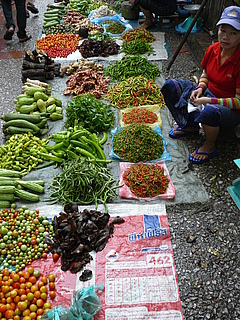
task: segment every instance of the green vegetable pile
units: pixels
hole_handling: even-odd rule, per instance
[[[117,13],[121,14],[122,12],[121,6],[122,2],[126,1],[124,0],[117,0],[110,4],[110,8],[116,12]]]
[[[121,34],[125,31],[126,27],[120,22],[116,21],[114,21],[110,23],[109,24],[106,29],[106,32],[114,34]]]
[[[74,202],[80,205],[86,205],[95,204],[96,208],[97,208],[98,203],[103,203],[107,212],[106,202],[116,198],[115,189],[120,187],[118,185],[112,186],[115,181],[111,175],[108,168],[104,167],[101,165],[88,159],[83,159],[79,158],[79,159],[64,162],[62,166],[62,173],[55,176],[49,188],[54,189],[50,194],[50,202],[52,199],[52,203],[61,202],[65,204]]]
[[[75,10],[85,16],[88,16],[90,13],[90,7],[93,3],[93,1],[91,0],[80,0],[82,1],[76,0],[69,0],[68,5],[67,3],[66,9],[72,11],[70,10]]]
[[[158,104],[160,105],[164,103],[164,99],[162,94],[161,89],[153,80],[149,80],[142,76],[136,77],[131,77],[126,80],[118,82],[110,87],[107,92],[106,97],[114,106],[121,109],[126,108],[130,108],[135,106],[144,105]]]
[[[146,39],[137,39],[127,42],[123,42],[121,51],[127,54],[143,54],[147,52],[149,53],[149,54],[154,52],[153,48]]]
[[[54,145],[50,145],[46,147],[49,154],[41,154],[47,160],[53,160],[58,163],[62,163],[64,159],[78,159],[79,157],[84,158],[88,158],[92,159],[97,162],[105,164],[112,160],[107,160],[104,153],[102,149],[102,145],[107,139],[107,134],[105,131],[101,140],[100,141],[95,133],[91,133],[87,130],[82,127],[74,126],[76,127],[71,127],[66,131],[62,131],[55,134],[50,135],[48,139],[52,139],[55,143]]]
[[[148,59],[137,54],[138,55],[130,56],[124,56],[121,60],[117,61],[113,64],[109,65],[108,67],[104,69],[104,74],[111,77],[112,80],[116,80],[120,81],[125,80],[133,76],[137,76],[136,77],[141,75],[145,77],[146,79],[150,79],[154,80],[155,78],[161,74],[161,72],[156,65],[148,61]]]
[[[75,27],[73,25],[69,24],[60,23],[56,25],[44,28],[44,32],[46,35],[51,34],[58,34],[56,33],[65,34],[76,34]]]
[[[125,127],[114,135],[113,140],[113,152],[117,155],[122,159],[126,161],[135,163],[149,161],[161,158],[163,151],[163,142],[161,137],[150,127],[143,124],[133,124]]]
[[[111,109],[110,105],[103,103],[96,98],[90,94],[82,94],[75,97],[70,101],[68,101],[66,110],[67,118],[65,125],[66,128],[72,127],[78,125],[83,127],[93,133],[99,133],[108,131],[113,125],[115,117],[114,113]]]
[[[113,38],[114,37],[106,33],[104,33],[98,32],[100,33],[93,34],[88,36],[89,41],[90,40],[94,40],[96,41],[100,40],[100,41],[102,40],[108,42],[115,42],[115,39]]]
[[[24,170],[28,170],[30,171],[35,168],[40,164],[43,163],[43,159],[39,156],[38,152],[45,151],[45,148],[48,143],[47,139],[43,138],[42,140],[31,133],[26,133],[24,134],[15,134],[10,137],[6,142],[6,143],[0,146],[0,168],[4,169],[20,171]]]

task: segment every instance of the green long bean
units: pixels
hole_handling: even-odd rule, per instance
[[[107,202],[117,197],[115,190],[116,188],[121,187],[117,184],[113,185],[115,181],[111,175],[107,167],[90,160],[80,158],[72,161],[64,161],[61,166],[62,172],[54,177],[49,187],[52,190],[48,201],[52,203],[62,202],[64,205],[68,203],[75,202],[82,205],[95,204],[96,210],[99,202],[104,204],[107,213]]]

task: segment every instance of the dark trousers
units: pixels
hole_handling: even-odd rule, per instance
[[[17,34],[18,38],[24,38],[26,35],[26,0],[14,0],[15,2],[16,9],[17,15],[17,22],[18,30]],[[15,29],[15,24],[13,19],[12,8],[11,0],[1,0],[3,10],[6,21],[6,28],[9,29],[12,25]]]

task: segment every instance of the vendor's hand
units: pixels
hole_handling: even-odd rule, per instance
[[[199,97],[201,98],[196,98],[194,101],[194,105],[197,106],[204,105],[204,107],[207,103],[211,103],[211,98],[205,97]]]
[[[135,0],[129,0],[129,3],[132,5],[134,5]]]
[[[201,97],[203,92],[203,89],[202,88],[198,88],[198,89],[192,91],[191,95],[190,96],[190,100],[194,102],[195,100],[196,99]]]

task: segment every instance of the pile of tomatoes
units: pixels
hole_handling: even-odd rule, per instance
[[[37,49],[42,50],[44,50],[48,55],[51,58],[61,57],[65,58],[70,54],[76,51],[80,39],[83,39],[77,35],[73,34],[62,34],[58,33],[56,34],[49,34],[36,41],[36,45]]]
[[[46,217],[40,215],[38,210],[29,210],[25,205],[20,208],[16,209],[8,209],[0,210],[0,261],[5,269],[14,270],[18,271],[23,270],[26,266],[31,264],[35,260],[42,258],[47,258],[47,254],[49,251],[49,246],[44,242],[44,236],[53,237],[53,227]]]
[[[51,309],[51,304],[47,299],[54,299],[56,295],[55,288],[55,274],[41,275],[39,270],[32,268],[34,267],[29,267],[24,271],[15,272],[13,271],[10,273],[8,269],[4,269],[0,274],[0,319],[4,320],[6,319],[21,320],[19,319],[28,320],[35,319],[40,320],[42,315]]]

